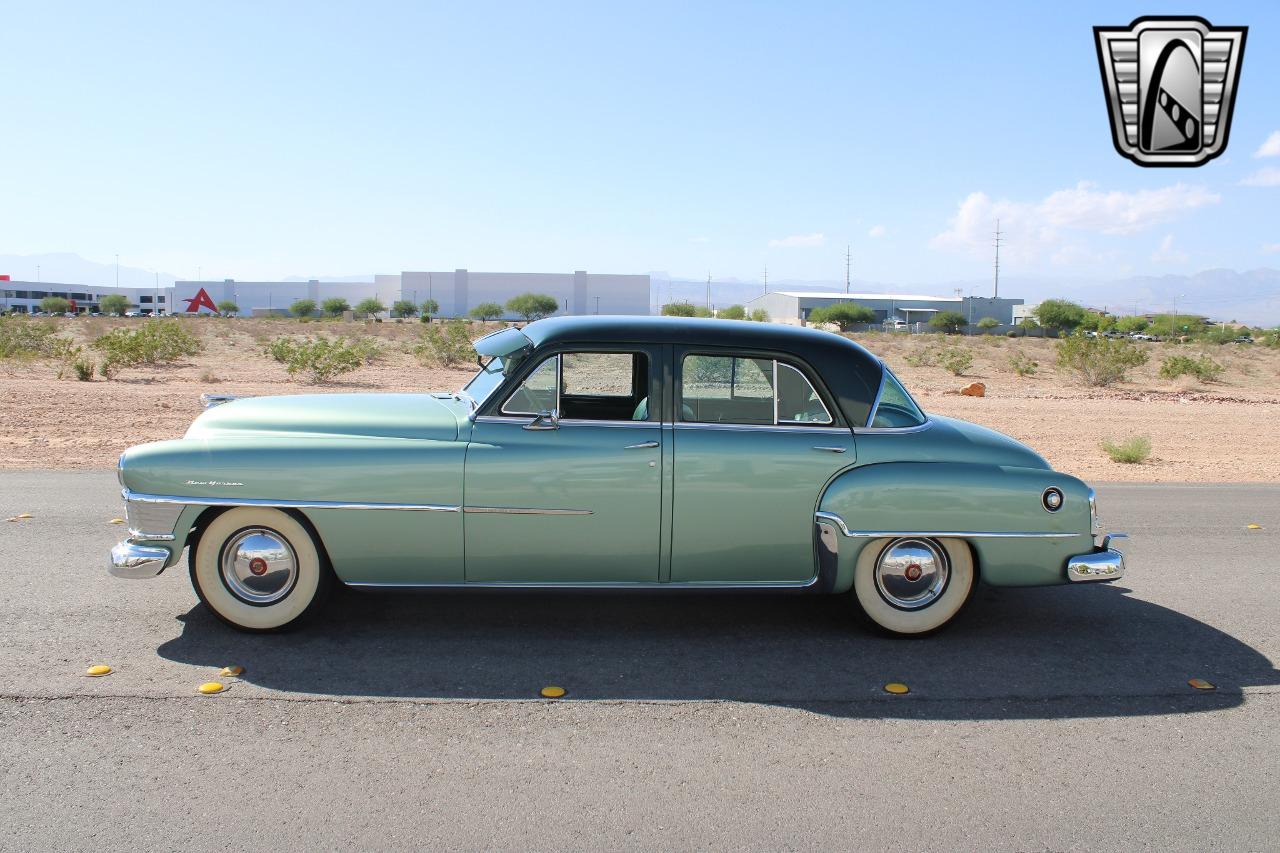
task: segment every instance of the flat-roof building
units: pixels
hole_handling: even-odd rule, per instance
[[[943,311],[956,311],[975,324],[984,317],[993,317],[1003,326],[1012,325],[1015,306],[1021,305],[1024,300],[974,296],[970,297],[896,293],[844,293],[829,291],[776,291],[757,297],[746,306],[749,311],[763,307],[773,321],[796,324],[807,322],[812,310],[842,303],[855,303],[873,310],[876,323],[893,323],[900,321],[911,325],[928,322],[934,314]]]

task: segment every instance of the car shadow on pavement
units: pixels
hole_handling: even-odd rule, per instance
[[[846,596],[761,595],[480,593],[472,594],[342,592],[316,620],[292,632],[264,635],[242,634],[220,623],[201,605],[180,616],[182,632],[157,649],[165,659],[213,668],[234,662],[247,668],[243,680],[274,691],[311,695],[475,700],[536,698],[544,685],[562,685],[570,699],[627,700],[731,700],[797,707],[835,716],[963,719],[1051,718],[1215,710],[1243,703],[1243,688],[1280,684],[1280,674],[1266,657],[1234,637],[1183,614],[1132,597],[1124,587],[1094,586],[1029,589],[979,588],[970,607],[945,631],[928,638],[903,640],[880,636],[852,617]],[[909,696],[889,696],[882,688],[888,681],[909,684]],[[1207,678],[1218,690],[1200,693],[1187,685],[1189,678]]]

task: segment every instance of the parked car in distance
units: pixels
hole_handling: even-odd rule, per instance
[[[1242,335],[1235,338],[1233,342],[1239,344],[1250,344],[1255,343],[1251,336],[1246,335]]]
[[[183,438],[131,447],[118,463],[130,537],[111,550],[110,571],[125,578],[155,577],[188,552],[188,571],[201,602],[226,623],[251,632],[281,628],[313,614],[336,582],[363,588],[581,588],[659,592],[726,589],[838,594],[887,633],[919,636],[948,624],[970,599],[979,580],[995,586],[1033,586],[1115,580],[1124,574],[1124,559],[1100,530],[1093,491],[1079,479],[1053,470],[1039,454],[1007,436],[961,420],[926,414],[882,361],[842,335],[782,325],[707,319],[562,316],[496,332],[474,342],[480,364],[474,377],[455,393],[331,394],[253,398],[213,397]]]

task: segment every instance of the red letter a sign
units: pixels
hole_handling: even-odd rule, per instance
[[[216,313],[218,309],[211,299],[204,288],[201,288],[194,298],[186,299],[188,313],[197,313],[202,308],[206,308],[210,311]]]

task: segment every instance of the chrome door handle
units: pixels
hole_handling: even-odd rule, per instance
[[[655,441],[647,441],[638,443],[625,446],[624,449],[647,449],[659,447],[659,442]]]
[[[813,449],[821,451],[824,451],[836,453],[845,453],[847,448],[839,446],[814,446]]]

